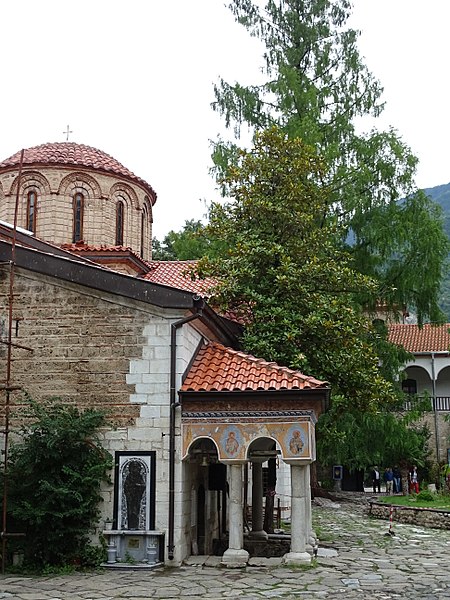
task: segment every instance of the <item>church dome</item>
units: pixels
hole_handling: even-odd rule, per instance
[[[44,144],[30,148],[24,150],[23,165],[37,167],[51,165],[65,167],[71,167],[75,166],[94,170],[115,175],[139,184],[145,188],[153,205],[156,200],[156,194],[152,187],[145,181],[137,176],[111,156],[100,150],[86,145],[69,142],[45,143]],[[21,150],[10,157],[0,162],[0,172],[19,166],[20,162]]]
[[[152,210],[156,199],[156,193],[150,185],[111,156],[100,150],[86,145],[70,142],[58,142],[39,145],[23,150],[23,169],[19,179],[19,170],[22,150],[0,162],[0,219],[12,223],[17,219],[17,224],[31,232],[37,237],[57,245],[70,244],[83,244],[88,246],[129,248],[144,261],[151,259]]]

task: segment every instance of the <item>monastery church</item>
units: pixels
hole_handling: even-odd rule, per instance
[[[218,314],[207,302],[207,282],[192,281],[186,274],[190,263],[151,261],[153,208],[157,198],[152,186],[101,150],[70,142],[45,144],[20,151],[0,163],[0,351],[1,364],[0,417],[4,433],[6,404],[11,408],[10,431],[19,425],[16,415],[23,390],[36,400],[55,397],[78,406],[107,409],[111,426],[102,430],[102,444],[115,458],[111,484],[103,487],[102,517],[97,534],[105,535],[108,545],[107,565],[114,569],[129,557],[142,567],[160,564],[178,565],[192,554],[208,555],[220,552],[224,566],[244,566],[249,559],[248,540],[268,540],[264,527],[264,499],[269,493],[264,477],[267,461],[274,461],[288,473],[284,492],[289,504],[292,536],[284,558],[286,564],[309,564],[316,542],[311,521],[310,466],[315,459],[315,423],[329,403],[329,385],[312,377],[243,353],[239,348],[240,325]],[[251,504],[251,526],[244,521],[244,505]]]

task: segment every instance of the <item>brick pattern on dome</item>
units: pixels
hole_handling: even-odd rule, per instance
[[[69,142],[62,142],[58,143],[48,143],[30,148],[24,150],[24,155],[23,164],[28,166],[33,165],[48,165],[79,166],[114,174],[136,182],[144,186],[150,195],[152,204],[156,201],[156,195],[153,189],[147,182],[136,175],[111,156],[100,150],[86,145]],[[18,167],[20,163],[21,150],[10,157],[0,162],[0,170],[5,170],[12,167]]]
[[[214,286],[214,279],[208,278],[203,280],[193,279],[190,274],[195,266],[197,261],[152,261],[148,263],[152,270],[144,276],[145,279],[154,283],[176,288],[180,290],[187,291],[204,295]]]
[[[450,347],[450,322],[442,325],[436,325],[426,324],[421,327],[411,324],[394,324],[389,326],[389,341],[394,344],[402,346],[408,351],[412,353],[419,352],[448,352]]]
[[[61,248],[68,251],[76,253],[91,252],[107,252],[118,253],[118,254],[126,252],[132,254],[138,258],[137,254],[129,247],[119,246],[106,245],[102,244],[98,245],[94,245],[82,243],[65,243],[60,245]]]
[[[329,389],[329,384],[285,367],[281,367],[275,363],[266,361],[245,353],[228,348],[216,342],[209,342],[200,348],[184,380],[181,391],[207,392],[220,391],[226,392],[239,391],[266,391],[320,389]]]

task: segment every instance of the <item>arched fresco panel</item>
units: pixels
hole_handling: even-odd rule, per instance
[[[295,420],[284,417],[279,419],[273,418],[231,418],[223,419],[211,417],[207,419],[184,419],[182,423],[182,432],[183,442],[182,457],[184,461],[188,456],[190,447],[195,440],[206,437],[212,440],[218,449],[218,457],[221,462],[243,462],[248,460],[248,448],[252,442],[261,437],[270,438],[278,444],[281,450],[281,458],[288,461],[310,462],[315,460],[315,442],[314,421],[311,414],[296,415]]]

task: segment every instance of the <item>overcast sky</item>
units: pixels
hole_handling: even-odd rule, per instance
[[[203,218],[205,202],[218,197],[208,170],[211,165],[209,141],[223,130],[222,120],[209,108],[213,98],[213,85],[221,75],[227,81],[248,84],[258,81],[261,54],[258,45],[234,19],[222,0],[80,0],[74,2],[55,0],[4,0],[0,5],[2,73],[0,124],[0,161],[21,149],[47,142],[65,141],[64,132],[68,124],[73,132],[68,140],[96,147],[113,156],[136,174],[150,183],[159,195],[154,212],[154,234],[161,240],[170,229],[179,230],[188,218]],[[417,182],[420,187],[431,187],[450,182],[450,168],[447,148],[450,138],[450,124],[448,116],[449,66],[448,33],[450,22],[450,0],[355,0],[352,26],[362,30],[360,47],[368,66],[384,85],[387,110],[378,122],[381,129],[393,125],[420,159]]]

